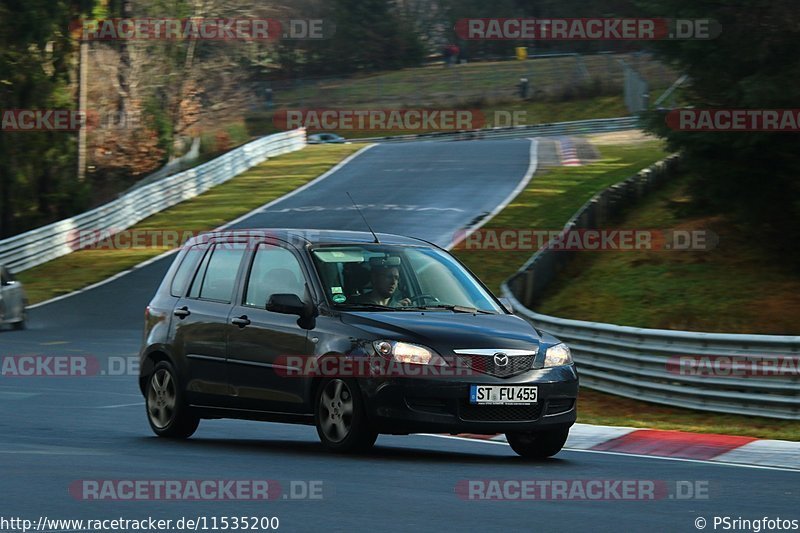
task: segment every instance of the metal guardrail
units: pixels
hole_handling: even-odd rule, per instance
[[[598,119],[509,127],[500,127],[452,132],[434,132],[417,134],[351,139],[347,139],[353,142],[382,143],[399,142],[434,141],[454,141],[484,139],[500,139],[593,134],[629,130],[639,128],[638,117],[634,116]]]
[[[164,166],[152,173],[139,180],[128,189],[119,194],[121,196],[139,188],[161,180],[171,175],[176,174],[185,169],[192,166],[194,161],[199,158],[200,154],[201,138],[197,137],[193,139],[190,150],[184,155],[169,162]]]
[[[795,372],[782,375],[758,375],[744,372],[735,364],[744,362],[743,358],[763,364],[773,364],[782,357],[800,358],[800,336],[784,336],[712,333],[639,328],[561,318],[536,313],[529,308],[570,259],[571,253],[544,246],[513,276],[502,285],[502,294],[510,299],[517,313],[539,329],[553,334],[570,346],[579,368],[582,386],[616,395],[673,406],[716,412],[800,420],[800,376]],[[660,182],[669,178],[676,170],[678,159],[673,156],[600,193],[586,203],[565,226],[564,231],[601,228],[616,211],[634,203]],[[710,374],[698,370],[720,362],[730,370],[730,375],[724,375],[718,369]]]
[[[80,245],[86,245],[128,228],[151,215],[203,193],[209,189],[232,178],[272,157],[301,149],[306,146],[306,131],[299,129],[259,138],[206,163],[136,189],[108,203],[74,217],[62,220],[4,240],[0,241],[0,263],[17,272],[25,270],[72,252]]]

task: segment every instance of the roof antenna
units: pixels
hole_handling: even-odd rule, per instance
[[[353,199],[349,192],[346,191],[347,196],[349,197],[354,206],[369,229],[375,239],[374,243],[381,244],[377,236],[369,224],[367,220]]]

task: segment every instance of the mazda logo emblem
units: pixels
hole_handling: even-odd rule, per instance
[[[494,354],[494,363],[499,367],[503,367],[507,366],[509,362],[509,358],[507,354],[500,352]]]

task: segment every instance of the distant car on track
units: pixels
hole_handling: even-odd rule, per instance
[[[140,354],[140,388],[146,400],[146,413],[152,430],[161,437],[186,438],[194,433],[201,418],[235,418],[313,424],[324,446],[336,452],[369,449],[379,433],[505,433],[512,448],[523,457],[542,458],[559,453],[576,418],[578,376],[568,348],[550,335],[539,332],[511,311],[447,251],[424,241],[392,235],[342,231],[268,229],[212,233],[189,241],[177,256],[146,311],[144,342]]]
[[[27,297],[23,286],[21,282],[17,281],[10,271],[5,267],[0,264],[0,324],[9,324],[16,329],[25,329],[27,322]]]
[[[307,140],[308,144],[316,144],[339,143],[348,143],[347,139],[337,134],[331,133],[318,133],[316,134],[308,135]]]

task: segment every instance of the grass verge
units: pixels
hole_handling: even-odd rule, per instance
[[[646,141],[633,144],[609,144],[600,146],[601,161],[582,167],[558,167],[535,176],[526,189],[487,225],[486,229],[522,228],[559,229],[586,200],[605,187],[620,181],[666,155],[658,141]],[[754,417],[710,413],[643,402],[581,388],[578,421],[582,423],[736,435],[800,441],[800,422]],[[498,251],[458,249],[453,252],[494,290],[498,290],[500,283],[511,275],[532,255],[533,251]],[[564,274],[573,297],[594,302],[596,311],[581,317],[609,321],[605,305],[597,305],[603,298],[593,293],[603,289],[598,278],[576,270]],[[637,219],[627,221],[629,227],[664,227],[666,213],[652,214],[649,220]],[[630,256],[626,254],[587,254],[578,261],[624,261]],[[658,198],[681,198],[671,194],[669,189],[664,189],[647,202],[659,203]],[[640,289],[638,312],[643,313],[649,299],[644,298],[644,291]],[[615,276],[626,281],[630,270],[615,270]],[[677,300],[664,286],[661,293],[668,299]],[[585,314],[593,305],[588,303],[582,308]],[[554,307],[546,307],[538,311],[552,312]],[[678,273],[674,276],[678,279],[684,274]],[[580,289],[572,290],[578,284]]]
[[[691,432],[746,436],[758,438],[800,441],[800,422],[794,421],[737,415],[723,414],[676,408],[664,405],[643,402],[581,388],[579,397],[578,422],[590,424],[622,426],[686,431]]]
[[[530,97],[552,102],[576,99],[586,95],[621,94],[624,83],[624,72],[617,60],[622,59],[633,63],[638,72],[655,88],[668,87],[678,76],[673,70],[655,61],[629,54],[616,55],[587,55],[578,60],[574,57],[553,57],[532,59],[525,61],[498,61],[472,62],[448,68],[442,64],[425,66],[346,77],[302,81],[281,87],[275,86],[274,103],[280,107],[330,107],[371,105],[379,108],[394,107],[440,107],[449,103],[470,107],[473,102],[501,101],[517,97],[519,79],[524,78],[530,80]]]
[[[524,190],[500,213],[487,224],[483,229],[519,229],[560,230],[566,222],[588,199],[601,190],[626,178],[666,156],[660,141],[650,140],[631,144],[608,145],[602,147],[601,159],[589,165],[578,167],[556,167],[535,176]],[[499,292],[500,284],[511,275],[534,253],[534,249],[509,251],[466,249],[463,243],[453,252],[493,290]]]
[[[622,253],[579,254],[556,283],[549,287],[536,307],[537,311],[562,317],[640,327],[735,333],[800,335],[800,281],[795,268],[766,248],[741,227],[720,216],[702,216],[686,214],[686,204],[690,199],[687,187],[690,177],[683,176],[648,197],[613,226],[629,229],[708,231],[718,236],[719,242],[709,250],[689,251],[654,251],[638,250]]]
[[[172,230],[198,233],[218,227],[296,189],[327,171],[340,161],[363,147],[359,145],[317,145],[269,160],[226,182],[213,188],[205,193],[152,216],[133,226],[130,230]],[[86,287],[168,251],[168,247],[142,247],[144,248],[80,250],[20,273],[18,277],[24,284],[31,304],[39,302]]]

